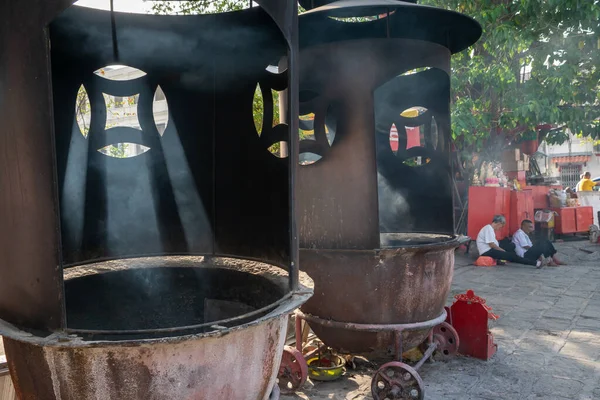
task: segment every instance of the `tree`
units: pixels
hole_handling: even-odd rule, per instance
[[[575,134],[600,138],[600,95],[599,91],[600,73],[600,4],[598,0],[424,0],[419,3],[451,9],[472,16],[482,24],[484,32],[481,39],[471,48],[454,56],[452,60],[452,97],[453,137],[469,170],[473,171],[472,154],[481,153],[480,159],[494,160],[498,158],[502,148],[511,142],[536,135],[537,127],[542,124],[548,124],[558,129],[542,132],[539,139],[546,139],[550,143],[562,143],[568,138],[566,129]]]
[[[191,0],[187,1],[173,1],[157,2],[152,5],[152,11],[156,14],[181,14],[185,15],[194,14],[217,13],[239,10],[248,7],[250,4],[250,0]]]

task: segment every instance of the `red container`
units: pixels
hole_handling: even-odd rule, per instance
[[[533,206],[534,210],[541,209],[546,209],[549,207],[548,200],[548,194],[551,187],[545,186],[527,186],[523,189],[530,190],[532,191]]]
[[[585,206],[581,207],[576,207],[576,224],[577,232],[585,232],[589,231],[589,227],[594,223],[593,218],[593,206]]]
[[[494,215],[504,215],[508,224],[500,231],[495,232],[497,239],[501,240],[509,235],[510,215],[510,195],[511,191],[507,188],[495,187],[478,187],[474,186],[469,188],[468,217],[468,235],[472,240],[476,239],[479,232],[484,226],[491,223]]]
[[[552,208],[551,210],[555,211],[558,214],[555,219],[555,234],[565,234],[576,233],[577,229],[575,207],[569,207],[567,208]]]
[[[587,232],[589,230],[589,226],[593,224],[593,207],[589,206],[584,206],[580,207],[575,207],[553,208],[551,210],[555,211],[558,215],[555,220],[555,234],[567,234]]]
[[[528,219],[533,221],[534,213],[533,192],[530,190],[525,190],[521,191],[510,191],[510,207],[509,234],[512,235],[519,229],[522,221]]]

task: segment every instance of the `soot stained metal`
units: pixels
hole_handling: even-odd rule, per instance
[[[314,121],[335,120],[335,140],[317,161],[300,166],[297,182],[301,269],[309,274],[315,283],[315,295],[296,314],[307,321],[316,334],[327,345],[344,352],[393,354],[401,361],[402,352],[424,344],[425,359],[435,352],[443,355],[456,352],[458,339],[451,326],[443,322],[446,316],[444,305],[451,286],[455,249],[459,243],[454,231],[453,216],[450,115],[450,60],[453,53],[464,50],[478,40],[482,30],[477,22],[461,14],[409,2],[390,0],[347,0],[339,1],[307,0],[300,3],[311,10],[300,16],[300,93],[311,93],[306,100],[300,97],[300,115],[314,114]],[[417,372],[422,363],[414,367],[397,362],[383,366],[373,379],[373,398],[423,398],[423,386]],[[300,142],[299,153],[320,151],[319,147],[307,140]]]
[[[0,3],[0,117],[5,122],[0,133],[0,188],[0,278],[0,327],[16,392],[20,399],[258,399],[277,398],[276,380],[289,314],[312,295],[312,281],[299,272],[294,201],[296,120],[256,132],[251,108],[256,86],[288,91],[285,114],[297,116],[297,9],[294,0],[258,0],[258,7],[216,15],[170,16],[124,14],[73,6],[70,0],[11,0]],[[107,127],[107,99],[130,97],[135,97],[138,127]],[[93,72],[115,65],[125,65],[144,72],[135,79],[115,82]],[[153,97],[160,86],[168,104],[168,123],[164,132],[158,130],[152,111]],[[82,133],[75,114],[79,88],[83,87],[89,99],[88,130]],[[127,143],[145,149],[133,158],[110,157],[101,150],[116,143]],[[288,142],[291,157],[279,159],[267,150],[276,142]],[[285,58],[287,70],[267,68]],[[273,113],[273,104],[265,99],[265,115]]]

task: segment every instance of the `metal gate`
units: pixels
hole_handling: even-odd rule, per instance
[[[582,164],[569,164],[567,165],[562,165],[560,168],[560,174],[561,182],[563,186],[571,187],[575,187],[580,180],[580,176],[582,169]]]

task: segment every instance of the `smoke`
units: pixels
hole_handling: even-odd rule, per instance
[[[166,15],[142,15],[115,13],[119,60],[115,60],[109,12],[72,6],[51,24],[53,47],[57,45],[69,53],[76,54],[84,62],[92,60],[106,60],[113,63],[130,65],[150,73],[161,71],[170,75],[177,74],[187,75],[185,83],[194,85],[213,78],[214,70],[227,72],[219,75],[219,85],[226,85],[230,75],[241,74],[256,77],[266,69],[269,63],[287,53],[287,43],[276,23],[260,8],[232,14],[178,16]],[[239,81],[240,76],[230,78]]]
[[[403,190],[393,187],[385,177],[379,171],[378,173],[379,216],[380,232],[384,233],[403,232],[411,231],[414,227],[413,217],[411,215],[411,211]]]

